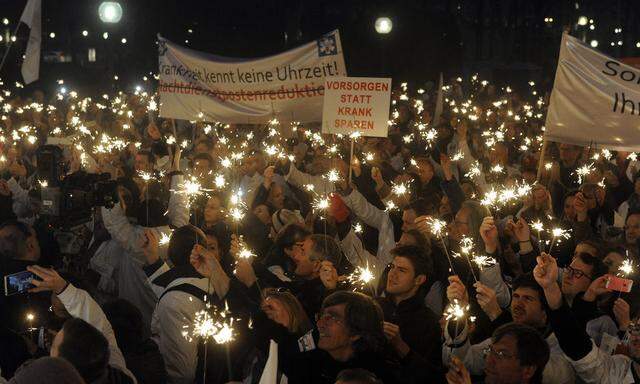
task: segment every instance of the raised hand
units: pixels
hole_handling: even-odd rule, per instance
[[[203,246],[199,244],[195,244],[190,255],[190,264],[195,268],[198,273],[204,277],[214,277],[214,272],[219,263],[215,253],[207,249]]]
[[[384,184],[384,180],[383,179],[382,174],[378,167],[373,167],[371,170],[371,176],[374,181],[377,185],[381,185]]]
[[[338,280],[338,274],[336,269],[333,264],[329,261],[326,260],[321,262],[319,276],[322,282],[326,289],[330,290],[334,290],[337,286]]]
[[[236,262],[236,266],[234,272],[234,274],[238,280],[244,284],[245,286],[249,287],[253,286],[257,279],[253,267],[248,259],[238,259]]]
[[[553,257],[546,253],[542,253],[541,255],[537,257],[537,264],[533,271],[534,278],[543,289],[549,289],[553,284],[557,284],[558,274],[558,269],[556,261]]]
[[[615,316],[620,330],[627,330],[631,322],[630,307],[628,303],[622,298],[618,298],[614,303],[613,308],[613,312]]]
[[[149,265],[153,264],[158,261],[159,257],[158,249],[159,247],[159,240],[154,230],[150,229],[145,229],[143,233],[140,237],[140,245],[143,251],[144,256],[147,263]]]
[[[474,285],[477,293],[476,298],[479,304],[482,309],[488,316],[492,321],[500,315],[502,311],[497,301],[495,290],[487,286],[480,282],[476,282]]]
[[[493,253],[497,250],[498,244],[498,231],[493,217],[487,215],[483,220],[480,226],[479,231],[482,238],[485,244],[485,251],[488,253]]]
[[[610,276],[611,275],[605,275],[599,277],[592,282],[583,296],[583,300],[591,302],[595,301],[597,297],[609,291],[606,287],[607,282]]]
[[[456,275],[448,276],[449,284],[446,292],[448,300],[452,302],[457,299],[461,306],[465,306],[469,303],[469,299],[467,290],[460,278]]]
[[[469,371],[465,367],[461,360],[457,356],[452,356],[451,361],[449,366],[449,370],[446,375],[446,379],[448,384],[471,384],[471,380]]]
[[[40,278],[40,280],[34,279],[30,282],[36,287],[29,289],[29,292],[34,293],[46,291],[53,291],[57,295],[66,289],[67,283],[54,269],[41,267],[41,266],[34,265],[32,266],[27,266],[27,270]]]

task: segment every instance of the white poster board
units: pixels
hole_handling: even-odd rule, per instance
[[[391,78],[339,77],[333,77],[325,80],[322,131],[324,133],[348,135],[355,132],[359,132],[363,136],[387,137],[388,128],[391,88]]]

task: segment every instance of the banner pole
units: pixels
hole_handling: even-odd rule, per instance
[[[352,166],[353,162],[354,144],[354,139],[352,136],[351,140],[350,149],[349,171],[349,184],[351,184],[352,180]]]
[[[543,139],[543,144],[541,150],[538,166],[536,182],[540,182],[544,165],[544,159],[548,143],[548,141],[545,136]]]

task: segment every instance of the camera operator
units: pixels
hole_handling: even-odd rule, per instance
[[[178,228],[188,224],[189,213],[188,206],[188,196],[180,191],[183,184],[183,175],[177,171],[173,171],[170,175],[171,181],[171,193],[165,215],[165,209],[161,209],[156,205],[163,205],[158,200],[149,198],[142,202],[141,211],[148,210],[150,214],[141,225],[132,223],[127,216],[128,211],[127,200],[133,203],[133,198],[126,198],[132,195],[122,182],[118,187],[119,203],[110,209],[103,207],[101,211],[102,221],[111,238],[107,241],[96,251],[94,258],[98,257],[117,262],[116,269],[115,283],[117,287],[118,297],[129,301],[141,310],[146,330],[150,327],[152,314],[156,305],[157,297],[146,282],[147,277],[142,268],[145,263],[143,248],[148,241],[144,229],[151,229],[158,239],[171,234],[171,228]],[[174,160],[174,167],[179,163],[180,155],[178,151]]]

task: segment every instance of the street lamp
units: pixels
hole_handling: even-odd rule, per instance
[[[99,15],[101,21],[105,23],[117,23],[121,20],[122,16],[122,8],[120,4],[116,1],[105,1],[100,4],[98,11]]]
[[[583,26],[587,25],[588,21],[588,18],[585,16],[580,16],[578,19],[578,25]]]
[[[390,18],[386,17],[380,17],[376,19],[375,24],[375,29],[377,33],[382,34],[386,34],[390,33],[393,27],[393,24]]]

